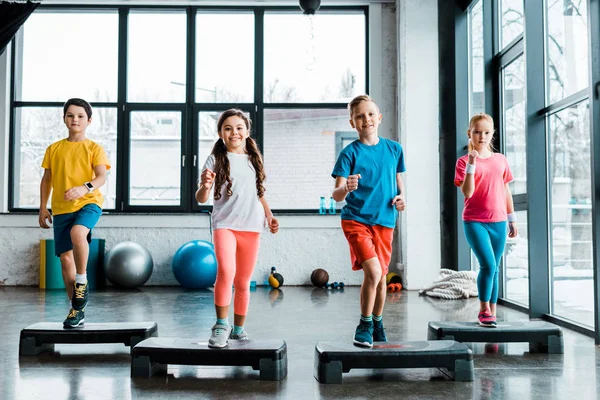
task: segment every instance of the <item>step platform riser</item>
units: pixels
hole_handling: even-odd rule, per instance
[[[446,371],[455,381],[473,381],[474,377],[473,355],[470,349],[465,345],[452,341],[434,341],[430,342],[407,342],[387,343],[378,348],[376,344],[372,349],[359,348],[350,344],[319,342],[315,348],[314,375],[319,382],[329,384],[342,383],[342,375],[354,369],[416,368],[436,368]]]
[[[31,325],[23,329],[20,335],[19,356],[34,356],[46,351],[54,351],[55,344],[91,344],[122,343],[126,346],[133,348],[138,343],[148,338],[158,336],[158,327],[156,322],[142,322],[138,323],[109,323],[87,324],[81,327],[70,329],[63,328],[61,323],[40,323]]]
[[[560,328],[555,325],[542,321],[532,321],[500,322],[496,328],[482,327],[474,322],[453,322],[444,321],[440,322],[430,322],[428,326],[428,340],[454,340],[463,343],[473,343],[477,342],[490,343],[516,343],[520,342],[529,343],[530,352],[556,354],[564,354],[564,349],[563,336]]]
[[[160,338],[152,338],[141,342],[133,348],[131,367],[131,378],[149,378],[156,374],[166,372],[168,365],[243,366],[250,366],[254,370],[260,371],[260,379],[278,381],[284,379],[287,375],[288,366],[287,359],[287,344],[283,341],[230,341],[227,347],[221,349],[209,348],[206,343],[200,343],[190,339]]]

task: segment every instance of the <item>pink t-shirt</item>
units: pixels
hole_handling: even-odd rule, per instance
[[[507,221],[507,210],[505,184],[514,180],[506,159],[501,153],[493,153],[491,157],[486,159],[478,158],[476,162],[476,170],[474,175],[475,189],[473,195],[464,201],[463,221],[492,222]],[[456,186],[460,187],[465,178],[468,155],[464,155],[458,159],[456,165],[454,182]]]

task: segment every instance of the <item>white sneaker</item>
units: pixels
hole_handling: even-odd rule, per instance
[[[232,329],[230,336],[229,334],[229,339],[234,340],[249,340],[248,336],[245,330],[238,334],[234,334]]]
[[[215,324],[212,328],[211,335],[208,342],[208,347],[217,348],[222,348],[226,347],[229,335],[232,329],[231,325],[225,325]]]

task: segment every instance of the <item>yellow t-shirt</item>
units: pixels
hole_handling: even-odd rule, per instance
[[[68,189],[79,186],[94,179],[95,175],[94,168],[99,165],[105,165],[108,171],[111,167],[103,147],[88,139],[80,142],[72,142],[64,139],[50,145],[47,149],[41,166],[45,169],[50,169],[52,176],[52,195],[51,206],[53,215],[57,215],[76,212],[87,204],[96,204],[101,208],[105,200],[99,190],[97,189],[73,201],[64,201],[64,194]]]

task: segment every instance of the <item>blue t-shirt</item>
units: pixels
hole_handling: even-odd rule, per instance
[[[346,178],[350,175],[360,174],[361,177],[358,182],[358,189],[349,193],[346,198],[346,205],[342,208],[341,218],[345,220],[352,220],[369,225],[379,225],[394,229],[398,213],[391,201],[398,193],[396,177],[397,173],[405,172],[403,149],[399,143],[380,137],[378,144],[371,146],[363,144],[357,139],[341,151],[331,176],[335,178],[339,176]]]

